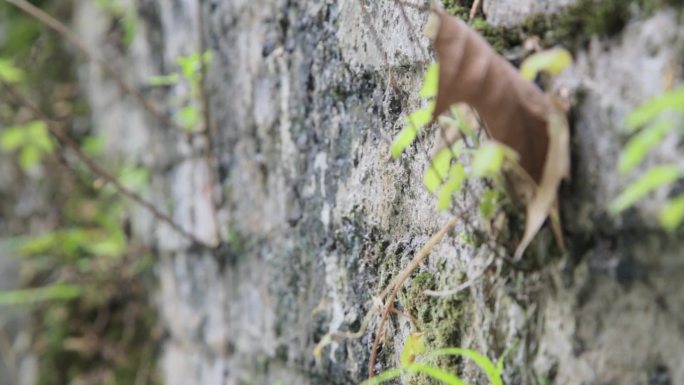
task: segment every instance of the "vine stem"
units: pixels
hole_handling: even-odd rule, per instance
[[[67,135],[61,128],[57,126],[31,102],[19,92],[12,85],[1,79],[0,83],[5,90],[19,103],[26,107],[34,116],[45,124],[48,130],[58,141],[62,146],[70,149],[83,164],[94,174],[100,177],[113,186],[117,192],[140,205],[149,211],[154,217],[170,226],[174,231],[196,244],[212,250],[216,245],[211,245],[201,240],[174,221],[171,217],[160,210],[153,204],[137,193],[127,188],[115,177],[111,173],[101,166],[93,159],[84,153],[76,142]]]
[[[455,216],[451,219],[435,234],[426,243],[416,254],[410,262],[399,274],[385,289],[379,298],[383,298],[390,289],[392,291],[386,301],[382,315],[372,347],[368,370],[368,378],[372,379],[374,375],[374,368],[378,349],[384,326],[390,312],[393,307],[393,302],[400,288],[413,272],[425,259],[430,253],[435,246],[439,244],[446,235],[461,219],[469,210],[463,210],[460,214]]]

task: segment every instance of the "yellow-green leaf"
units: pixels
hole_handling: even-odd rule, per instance
[[[437,153],[433,159],[431,165],[427,170],[424,176],[424,183],[430,192],[434,192],[441,184],[447,174],[453,154],[450,148],[446,148]]]
[[[391,153],[394,158],[398,158],[403,152],[406,148],[412,144],[415,139],[417,135],[417,131],[414,127],[409,125],[409,126],[403,128],[395,138],[392,144],[390,149]]]
[[[631,112],[627,117],[625,121],[628,132],[633,132],[655,118],[662,113],[669,110],[673,110],[684,111],[684,85],[672,91],[667,92],[658,97],[650,99]]]
[[[424,333],[410,333],[405,341],[404,346],[401,353],[400,360],[402,368],[406,369],[412,364],[413,364],[417,356],[424,354],[426,349],[425,346],[425,342]]]
[[[624,175],[640,164],[647,152],[659,143],[667,132],[675,126],[671,120],[660,120],[642,130],[630,139],[621,153],[618,166],[620,173]]]
[[[668,231],[674,231],[681,223],[684,218],[684,194],[676,197],[668,201],[660,211],[659,220],[662,226]]]
[[[560,48],[553,49],[547,50],[532,55],[523,61],[520,68],[520,71],[523,77],[529,80],[533,80],[537,75],[540,72],[544,71],[554,75],[559,73],[572,64],[572,57],[568,50]]]
[[[14,66],[11,60],[5,59],[0,58],[0,79],[6,82],[11,83],[16,83],[22,81],[24,78],[24,72],[20,69]]]
[[[490,141],[480,146],[480,147],[476,152],[474,156],[472,165],[473,169],[473,174],[477,176],[487,176],[499,172],[502,168],[505,157],[505,149],[500,144]]]
[[[616,214],[628,208],[652,191],[658,188],[671,183],[682,177],[684,173],[675,165],[662,165],[660,166],[654,166],[638,179],[627,187],[612,203],[609,208],[612,213]]]
[[[467,175],[462,164],[458,163],[451,167],[449,174],[449,178],[442,187],[439,193],[438,208],[439,211],[448,210],[451,206],[453,194],[457,193],[461,188],[464,180],[466,179]]]
[[[433,97],[437,95],[438,86],[439,68],[438,63],[431,63],[428,68],[425,74],[423,84],[419,93],[420,97],[425,99]]]

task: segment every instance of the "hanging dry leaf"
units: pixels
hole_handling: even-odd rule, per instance
[[[555,203],[557,198],[557,191],[561,181],[569,176],[570,163],[569,156],[569,129],[564,110],[560,108],[554,108],[548,118],[549,146],[541,182],[537,189],[531,201],[527,203],[525,233],[515,252],[515,259],[519,259],[544,222]],[[561,232],[555,229],[554,233],[560,245],[563,245]]]
[[[564,110],[533,84],[522,77],[514,67],[492,49],[484,39],[460,20],[450,16],[439,8],[435,8],[426,30],[433,43],[439,62],[439,74],[438,89],[433,117],[437,117],[455,103],[464,102],[472,106],[480,116],[490,137],[516,151],[519,156],[519,165],[509,169],[509,179],[518,195],[522,195],[527,210],[525,234],[515,253],[516,258],[520,257],[540,228],[554,206],[560,181],[569,175],[569,132]]]
[[[551,109],[551,104],[547,96],[534,85],[522,78],[514,67],[492,49],[485,40],[462,21],[448,15],[442,9],[437,9],[438,24],[433,42],[439,61],[439,79],[434,116],[438,116],[447,110],[453,103],[464,102],[473,106],[485,123],[489,136],[515,150],[520,156],[520,165],[538,184],[541,180],[548,144],[546,121]]]

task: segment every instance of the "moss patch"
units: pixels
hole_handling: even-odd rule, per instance
[[[592,36],[611,37],[621,32],[631,18],[648,17],[658,10],[668,6],[680,10],[684,9],[682,0],[578,0],[575,4],[567,7],[560,12],[549,15],[532,15],[518,26],[508,28],[492,26],[481,18],[477,18],[471,23],[471,27],[480,33],[498,53],[502,53],[522,44],[525,38],[529,36],[540,36],[542,45],[548,47],[561,45],[571,48],[577,48],[587,43]],[[466,20],[468,19],[471,2],[460,3],[454,0],[445,0],[443,3],[446,11],[453,16]]]

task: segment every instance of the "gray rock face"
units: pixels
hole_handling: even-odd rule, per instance
[[[154,179],[148,196],[173,213],[173,218],[206,242],[222,240],[222,246],[210,252],[196,248],[141,210],[133,218],[137,234],[159,248],[159,302],[169,333],[161,365],[167,384],[354,384],[363,380],[374,334],[370,329],[362,338],[331,344],[317,362],[311,351],[326,332],[356,330],[372,305],[372,300],[451,215],[435,211],[436,200],[421,184],[431,137],[409,150],[399,161],[389,157],[389,142],[401,127],[403,115],[420,105],[417,95],[422,74],[430,60],[426,41],[419,34],[427,16],[409,7],[403,13],[394,2],[350,1],[301,2],[262,0],[203,1],[185,0],[145,0],[137,3],[138,35],[124,55],[110,58],[169,115],[178,112],[177,100],[188,97],[190,90],[183,82],[160,92],[145,89],[150,76],[175,70],[177,57],[200,51],[200,35],[214,54],[206,81],[211,120],[210,141],[202,134],[190,135],[162,126],[126,97],[92,65],[85,65],[82,74],[99,128],[112,140],[112,155],[152,168]],[[482,227],[475,212],[442,243],[400,294],[401,306],[422,322],[433,348],[463,345],[496,359],[513,344],[506,366],[506,383],[532,384],[545,379],[553,383],[596,384],[684,383],[684,326],[681,242],[662,233],[654,224],[654,209],[663,203],[665,192],[621,219],[607,216],[606,206],[628,182],[616,173],[617,155],[626,139],[621,121],[633,107],[664,89],[663,72],[684,53],[683,31],[673,11],[664,10],[646,20],[634,21],[618,36],[608,40],[593,39],[587,48],[576,52],[576,65],[556,82],[573,90],[578,99],[573,112],[573,179],[562,189],[563,220],[571,253],[559,256],[546,230],[539,237],[523,270],[498,257],[489,265],[491,255],[515,244],[522,232],[513,218],[500,246],[491,248],[463,241],[472,224]],[[484,1],[484,13],[494,24],[513,25],[532,12],[553,12],[568,2]],[[91,1],[82,1],[75,18],[79,30],[89,32],[88,44],[111,56],[102,25]],[[380,362],[383,369],[395,367],[410,324],[401,316],[391,322]],[[475,283],[454,297],[438,299],[423,297],[422,289],[450,289],[470,278]],[[676,146],[667,141],[649,162],[666,160],[682,164]],[[475,384],[486,381],[474,364],[466,361],[460,367],[463,377]],[[423,384],[417,377],[402,383]]]

